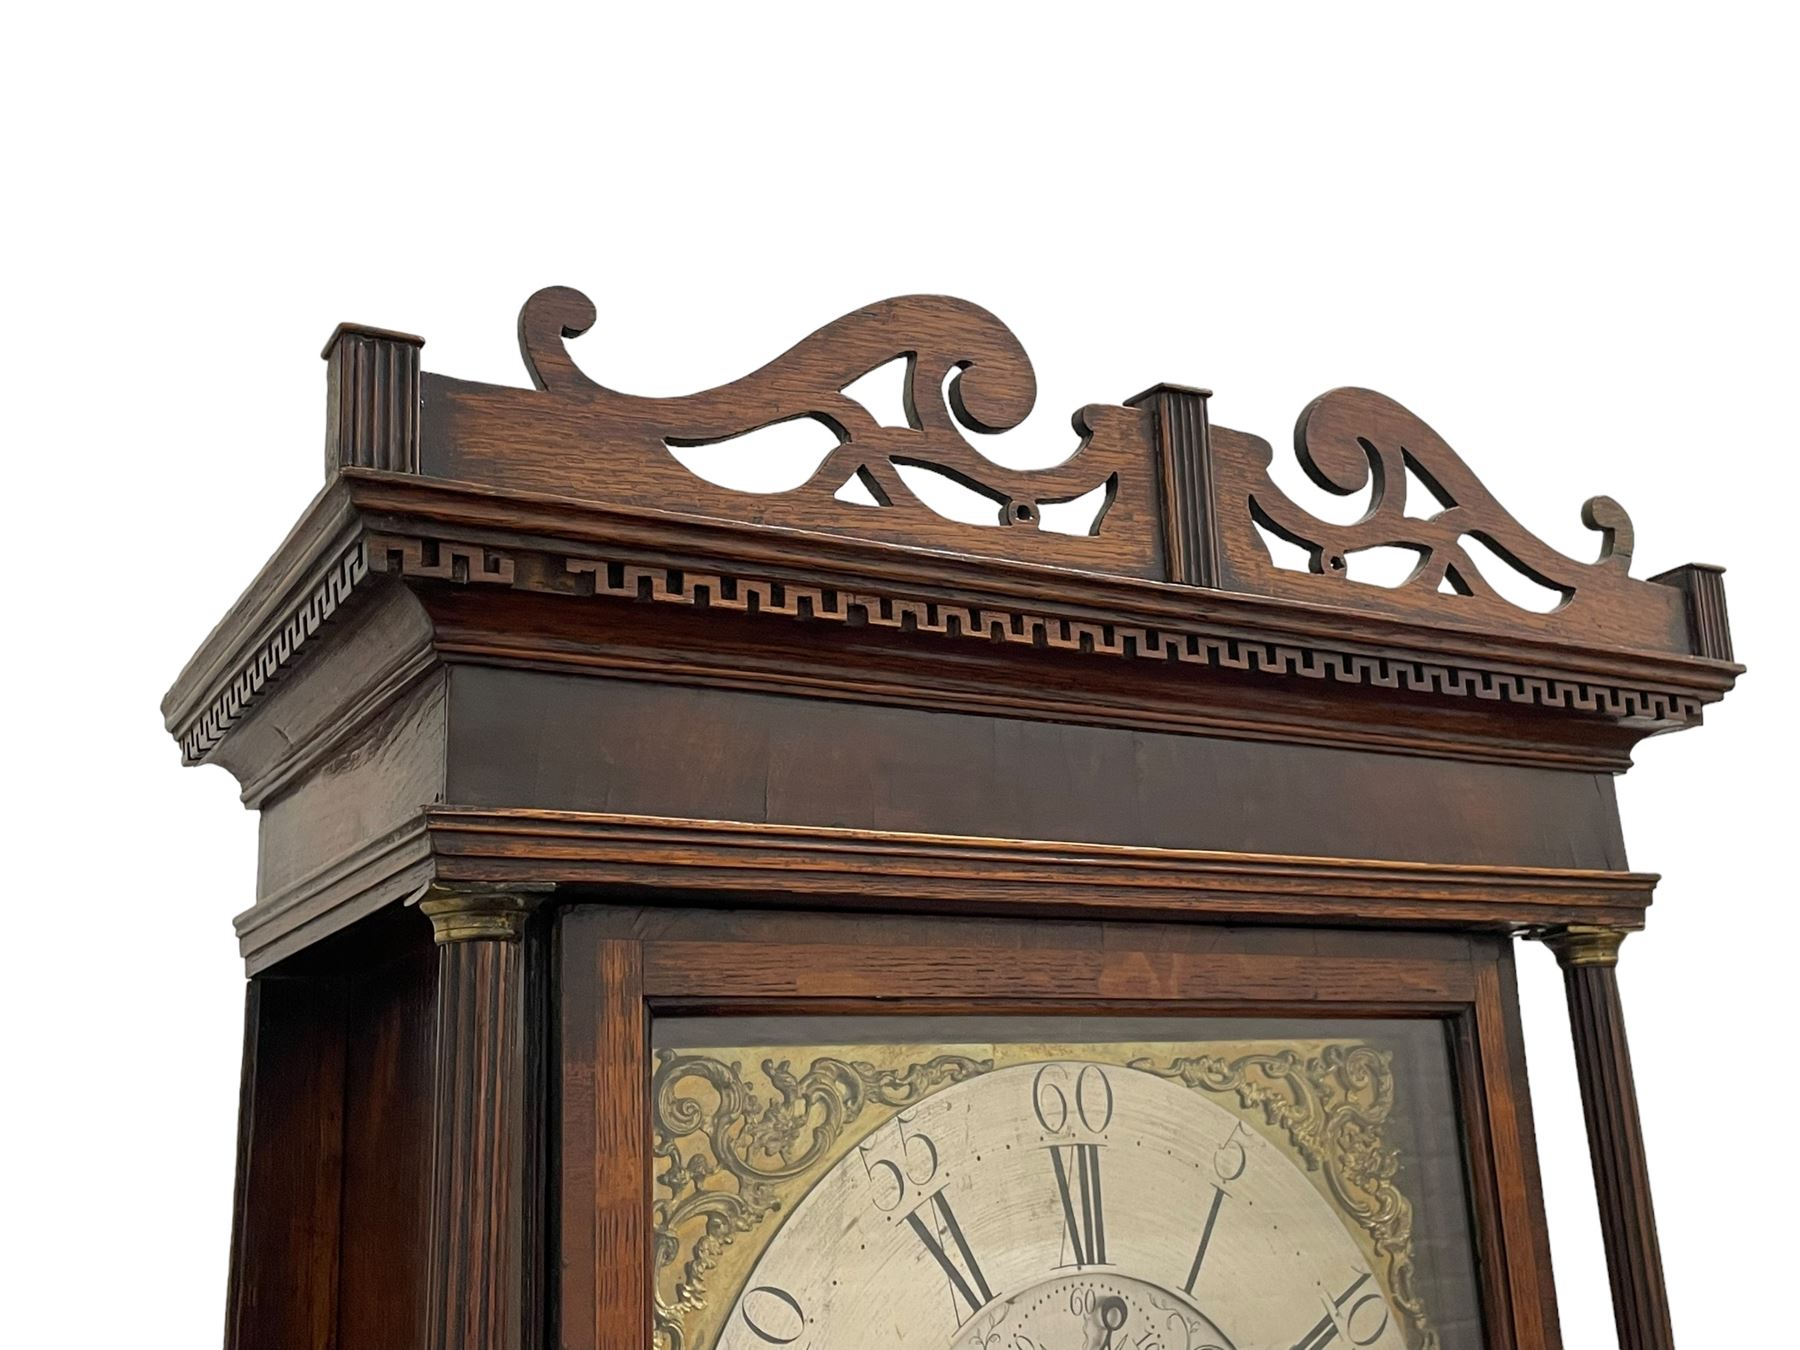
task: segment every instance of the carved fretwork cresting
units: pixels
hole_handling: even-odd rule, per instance
[[[1691,651],[1684,593],[1675,585],[1629,578],[1634,531],[1625,510],[1609,497],[1592,497],[1581,510],[1584,523],[1601,535],[1598,561],[1584,564],[1546,546],[1499,504],[1449,445],[1423,421],[1393,400],[1370,390],[1347,388],[1324,394],[1303,410],[1295,429],[1296,456],[1310,481],[1335,496],[1369,492],[1368,507],[1357,520],[1342,525],[1319,519],[1295,503],[1269,476],[1272,448],[1258,437],[1214,427],[1211,448],[1217,491],[1223,585],[1230,589],[1401,614],[1438,623],[1576,637],[1602,645],[1680,652]],[[1353,556],[1381,548],[1404,550],[1418,556],[1411,573],[1392,588],[1350,580]],[[1547,613],[1525,608],[1505,598],[1486,578],[1471,551],[1472,543],[1491,551],[1490,567],[1506,567],[1553,600]],[[1301,573],[1277,567],[1257,528],[1304,551],[1310,570]]]
[[[564,344],[596,323],[596,307],[581,293],[560,286],[533,294],[519,315],[520,346],[536,392],[425,376],[423,465],[426,474],[616,502],[1148,576],[1162,573],[1149,413],[1101,404],[1083,408],[1073,419],[1080,445],[1056,467],[1031,471],[1007,469],[979,452],[963,432],[991,435],[1018,427],[1034,405],[1037,384],[1026,352],[1003,323],[979,306],[943,296],[911,296],[887,300],[839,318],[750,375],[702,393],[670,398],[631,397],[596,382],[577,368]],[[800,486],[773,494],[734,491],[696,476],[675,457],[671,448],[711,446],[802,417],[825,426],[839,442]],[[993,504],[992,529],[939,516],[909,488],[901,469],[921,469],[985,497]],[[886,425],[844,388],[893,362],[903,362],[903,425]],[[1041,508],[1092,495],[1098,500],[1085,535],[1043,530]],[[854,481],[867,505],[846,502],[835,494]]]

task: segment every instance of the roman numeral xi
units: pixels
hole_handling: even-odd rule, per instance
[[[938,1190],[925,1202],[906,1215],[906,1221],[920,1241],[946,1274],[956,1295],[966,1304],[970,1316],[995,1297],[986,1280],[943,1190]],[[921,1210],[932,1210],[934,1222],[929,1227],[920,1216]],[[961,1264],[946,1250],[946,1241],[953,1247]],[[959,1323],[966,1319],[959,1315]]]

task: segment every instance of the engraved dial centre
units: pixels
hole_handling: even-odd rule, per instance
[[[1127,1350],[1234,1350],[1232,1343],[1216,1325],[1177,1295],[1150,1282],[1123,1275],[1070,1274],[1029,1287],[987,1309],[950,1342],[947,1350]]]

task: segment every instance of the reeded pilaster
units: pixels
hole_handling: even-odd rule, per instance
[[[1618,952],[1628,930],[1597,926],[1570,926],[1541,934],[1563,968],[1578,1072],[1621,1350],[1673,1350],[1673,1339],[1629,1051],[1616,975]]]
[[[460,884],[432,886],[418,906],[433,924],[439,953],[428,1286],[427,1343],[429,1350],[518,1350],[522,1343],[524,1060],[521,936],[528,915],[543,896],[532,888]]]

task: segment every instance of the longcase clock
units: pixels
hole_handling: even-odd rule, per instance
[[[1560,1345],[1512,967],[1516,938],[1548,942],[1564,967],[1621,1346],[1672,1346],[1614,967],[1623,937],[1642,927],[1655,878],[1627,867],[1612,787],[1640,737],[1692,726],[1736,679],[1718,567],[1631,578],[1632,524],[1610,498],[1585,504],[1597,560],[1565,558],[1520,527],[1437,433],[1396,401],[1362,389],[1330,391],[1300,414],[1293,450],[1313,485],[1364,503],[1353,523],[1322,519],[1276,484],[1268,442],[1212,424],[1207,391],[1172,385],[1078,412],[1056,468],[1005,470],[978,447],[1024,420],[1036,392],[1029,360],[999,320],[962,300],[907,296],[844,316],[736,383],[680,398],[633,398],[581,372],[566,346],[596,320],[584,296],[554,288],[528,299],[518,324],[529,389],[423,373],[418,337],[343,325],[327,345],[326,486],[182,673],[163,708],[187,762],[225,765],[261,819],[256,899],[236,920],[249,975],[227,1350],[1545,1350]],[[688,467],[757,456],[759,432],[810,418],[829,447],[804,483],[774,493],[732,491]],[[859,391],[890,380],[901,412],[865,407]]]

